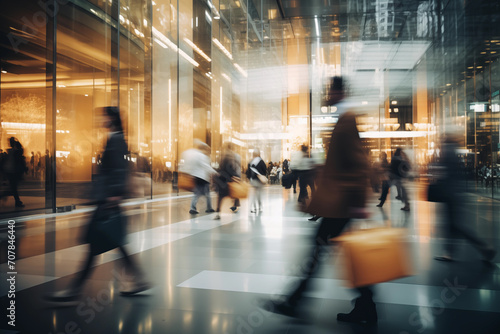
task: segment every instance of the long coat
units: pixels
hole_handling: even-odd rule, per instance
[[[356,125],[355,115],[351,112],[347,112],[341,116],[335,128],[332,133],[329,150],[325,164],[321,170],[317,182],[317,189],[314,193],[306,212],[319,216],[329,218],[352,218],[356,209],[363,208],[366,202],[368,179],[368,160],[363,148]]]

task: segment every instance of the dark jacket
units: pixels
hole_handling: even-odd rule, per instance
[[[125,156],[128,154],[128,149],[122,132],[115,132],[109,137],[101,160],[101,164],[99,169],[95,193],[96,199],[100,202],[104,202],[106,198],[126,195],[128,174],[128,163]]]
[[[241,161],[239,157],[236,153],[230,151],[225,153],[221,162],[219,169],[219,174],[216,180],[218,191],[226,195],[226,190],[228,190],[228,186],[227,183],[232,181],[232,177],[241,177]]]
[[[255,168],[261,175],[266,176],[266,171],[267,171],[265,162],[260,158],[258,163],[253,163],[255,158],[248,164],[247,172],[246,170],[246,175],[249,180],[256,179],[257,179],[257,174],[253,171],[252,171],[251,167]]]
[[[313,193],[307,212],[319,216],[329,218],[350,218],[354,217],[354,211],[365,206],[367,193],[368,177],[368,160],[362,145],[356,125],[355,114],[348,112],[341,116],[334,130],[333,130],[326,162],[320,173],[317,184],[318,184],[317,190]]]

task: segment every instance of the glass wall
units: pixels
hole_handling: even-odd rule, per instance
[[[498,61],[500,34],[494,22],[499,17],[496,1],[481,1],[479,5],[471,1],[350,1],[336,7],[327,5],[319,11],[306,3],[245,0],[119,0],[52,0],[37,2],[20,0],[5,5],[0,17],[1,59],[0,146],[6,159],[10,136],[23,144],[27,170],[18,188],[22,204],[15,205],[6,170],[2,169],[0,212],[35,209],[63,210],[88,201],[106,138],[97,120],[99,106],[118,105],[122,113],[136,190],[134,197],[147,198],[177,194],[174,183],[181,153],[193,146],[195,138],[211,145],[211,162],[217,167],[223,142],[232,142],[246,165],[254,149],[259,149],[265,161],[280,162],[305,143],[318,152],[326,150],[328,134],[338,119],[335,108],[323,104],[325,79],[333,75],[348,77],[349,99],[359,112],[360,129],[373,159],[382,151],[390,152],[400,145],[409,149],[416,164],[423,169],[438,158],[441,134],[453,129],[463,134],[463,161],[467,169],[469,190],[484,196],[499,198],[500,65]]]

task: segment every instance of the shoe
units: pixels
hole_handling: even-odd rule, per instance
[[[195,214],[198,214],[199,212],[195,210],[192,210],[192,209],[188,212],[193,215]]]
[[[212,213],[216,211],[213,209],[208,209],[204,212],[208,213]]]
[[[453,258],[449,257],[451,256],[445,255],[443,256],[437,256],[433,258],[438,261],[449,262],[454,262]]]
[[[381,197],[377,199],[380,200],[378,201],[382,200],[382,197]]]
[[[273,313],[287,316],[292,317],[297,317],[296,307],[291,304],[287,302],[278,302],[270,300],[267,300],[260,303],[259,307],[269,312]]]
[[[239,207],[234,206],[229,209],[231,209],[233,213],[235,213],[239,211]]]
[[[24,203],[23,202],[19,202],[15,204],[15,207],[22,207],[20,208],[25,207]]]
[[[219,214],[218,214],[212,219],[216,220],[220,220],[221,218]]]
[[[399,200],[403,200],[402,199],[400,196],[396,196],[395,199]]]
[[[317,221],[320,217],[321,216],[317,216],[315,215],[307,220],[312,221]]]
[[[129,290],[124,290],[120,291],[120,294],[123,296],[130,296],[147,290],[151,288],[152,286],[150,283],[146,282],[138,282],[140,283],[135,283],[133,287]]]
[[[402,209],[401,207],[401,210],[406,211],[410,211],[410,209],[409,205],[405,205]]]
[[[375,206],[378,207],[382,208],[383,207],[383,203],[380,203]]]
[[[62,290],[51,293],[44,296],[44,299],[48,301],[55,302],[75,302],[79,300],[81,295],[81,291],[78,289],[65,289],[67,290]]]
[[[349,313],[341,313],[337,314],[337,320],[340,321],[354,323],[364,324],[368,324],[377,323],[378,319],[375,303],[371,300],[363,300],[360,298],[355,299],[355,306],[353,310]]]

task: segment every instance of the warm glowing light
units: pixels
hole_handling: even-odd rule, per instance
[[[232,54],[224,47],[218,39],[214,38],[213,37],[213,41],[216,45],[228,58],[232,60],[233,58]]]
[[[168,134],[169,138],[168,145],[169,152],[171,152],[172,144],[172,113],[171,86],[171,79],[169,79],[168,82],[168,105],[169,129]]]
[[[223,105],[222,101],[223,95],[223,88],[224,87],[220,86],[220,120],[220,133],[222,134],[224,132],[223,121]]]
[[[247,72],[236,63],[234,63],[234,65],[239,72],[245,77],[249,76],[248,75]]]
[[[188,38],[184,38],[184,40],[188,45],[192,47],[194,51],[195,51],[206,60],[209,62],[211,62],[211,58],[207,55],[195,44],[190,40]]]
[[[164,47],[168,46],[169,47],[178,52],[181,56],[187,60],[193,65],[198,68],[199,64],[200,63],[198,63],[183,51],[180,49],[168,38],[155,28],[153,27],[152,32],[153,30],[153,36],[164,44],[160,44],[157,40],[156,42],[160,45]]]

